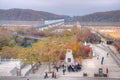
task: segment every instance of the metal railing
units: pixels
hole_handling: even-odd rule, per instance
[[[118,65],[120,68],[120,58],[117,56],[115,54],[110,48],[111,47],[103,45],[103,47],[107,48],[106,49],[110,54],[115,61]]]

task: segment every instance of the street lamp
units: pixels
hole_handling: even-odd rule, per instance
[[[50,57],[49,50],[50,52],[49,45],[47,42],[48,50],[48,57],[47,55],[48,59],[48,62],[49,72],[51,72],[51,66],[50,61]]]
[[[0,65],[1,63],[1,55],[0,57]]]

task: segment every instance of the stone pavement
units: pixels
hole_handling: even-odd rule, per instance
[[[91,46],[93,49],[96,56],[91,59],[84,59],[82,63],[82,67],[83,66],[81,71],[79,72],[68,72],[68,71],[64,74],[66,75],[63,75],[62,70],[61,68],[59,71],[60,72],[56,72],[56,70],[52,70],[55,71],[57,76],[57,79],[56,80],[120,80],[120,68],[112,57],[113,56],[109,55],[107,57],[107,53],[108,51],[106,47],[101,44],[99,44],[95,45],[97,44],[93,45],[95,44],[91,45]],[[44,78],[44,74],[46,71],[47,69],[48,71],[48,66],[46,65],[43,65],[39,67],[41,68],[34,74],[31,74],[27,76],[24,78],[19,77],[15,77],[7,78],[9,77],[0,78],[0,80],[27,80],[28,77],[29,79],[30,80],[45,80],[45,79]],[[103,68],[103,72],[106,73],[105,70],[107,66],[109,70],[108,77],[109,78],[101,77],[94,77],[94,73],[97,72],[98,74],[98,68]],[[83,72],[87,72],[88,74],[88,76],[87,77],[83,77]],[[104,57],[104,62],[102,66],[101,64],[101,58]],[[51,78],[51,74],[49,74],[49,78],[47,79],[46,80],[54,80],[54,79]],[[99,59],[97,59],[97,55],[99,55]]]
[[[0,76],[12,76],[12,74],[13,72],[13,76],[16,76],[15,66],[16,68],[18,63],[19,65],[19,61],[15,60],[17,61],[1,61],[0,64]],[[11,72],[12,70],[12,73]]]
[[[45,72],[47,71],[48,73],[47,68],[48,70],[48,65],[40,65],[39,71],[38,69],[35,73],[36,74],[31,73],[27,76],[30,77],[39,77],[39,76],[43,77]]]
[[[20,61],[16,59],[2,59],[2,61],[0,61],[0,76],[17,76],[17,72],[20,68]],[[31,65],[28,65],[24,66],[21,70],[21,76],[25,76],[27,73],[28,72],[30,71],[31,67]]]
[[[99,77],[101,78],[97,77],[93,78],[95,77],[69,77],[65,76],[61,77],[57,77],[56,79],[50,77],[46,79],[45,79],[42,77],[28,77],[30,78],[26,77],[22,78],[23,77],[12,77],[8,76],[10,77],[0,77],[0,80],[28,80],[26,79],[33,80],[120,80],[120,79],[116,78],[107,78]]]
[[[111,55],[106,56],[108,55],[107,54],[108,50],[101,44],[99,44],[95,45],[97,44],[93,45],[95,44],[91,45],[91,46],[93,49],[96,56],[91,59],[84,59],[82,63],[82,70],[79,72],[70,72],[66,71],[65,75],[63,75],[62,70],[63,69],[59,69],[59,72],[56,72],[56,70],[52,70],[57,73],[56,74],[59,80],[60,79],[62,78],[65,79],[64,77],[71,78],[83,77],[83,72],[87,72],[88,74],[87,78],[88,77],[92,77],[89,79],[92,80],[91,78],[94,77],[94,73],[98,73],[98,68],[103,68],[103,73],[107,73],[105,72],[107,66],[109,70],[108,77],[107,79],[110,80],[113,78],[118,78],[116,79],[120,80],[120,68],[114,60]],[[35,73],[34,75],[32,74],[31,73],[28,77],[31,79],[35,77],[41,78],[39,77],[42,77],[43,78],[45,70],[47,69],[47,64],[45,68],[45,65],[43,68],[41,67],[42,68],[38,70],[37,75]],[[102,66],[101,64],[101,58],[104,57],[104,62]],[[49,78],[48,80],[52,79],[51,78],[51,74],[49,74]],[[99,55],[99,59],[97,59],[97,55]],[[106,80],[106,78],[104,79]],[[97,80],[99,80],[98,78]],[[41,72],[43,73],[40,73]],[[108,79],[109,78],[111,79]]]
[[[94,51],[96,56],[91,59],[84,59],[82,63],[82,70],[79,72],[69,72],[67,71],[65,75],[62,74],[62,70],[61,69],[58,73],[57,71],[57,75],[62,76],[78,77],[83,77],[83,72],[87,72],[88,73],[88,77],[94,77],[94,73],[98,73],[98,69],[101,68],[103,68],[103,73],[106,73],[106,68],[107,66],[109,70],[108,77],[111,78],[120,78],[120,68],[116,63],[111,56],[112,55],[108,55],[107,57],[107,50],[100,44],[96,45],[91,45],[91,47],[92,47]],[[104,57],[104,62],[102,66],[101,64],[101,58]],[[97,55],[99,55],[99,59],[97,59]]]

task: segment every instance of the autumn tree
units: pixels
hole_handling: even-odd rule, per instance
[[[19,53],[18,56],[18,58],[22,60],[24,62],[31,65],[32,71],[34,74],[34,64],[38,62],[39,62],[39,58],[37,52],[33,49],[35,48],[30,47],[32,48],[22,48]]]
[[[84,50],[86,57],[92,57],[90,56],[91,52],[91,48],[88,46],[84,46]]]
[[[20,50],[21,50],[21,47],[17,46],[12,47],[6,46],[4,46],[1,51],[1,55],[0,53],[1,57],[1,58],[5,58],[9,59],[12,58],[16,59]]]
[[[11,32],[4,28],[0,28],[0,48],[1,50],[3,46],[8,46],[11,39],[13,39],[13,36]]]
[[[74,41],[72,42],[70,42],[66,47],[70,49],[71,49],[74,54],[77,53],[80,46],[78,42]]]
[[[87,42],[91,41],[89,40],[91,39],[95,36],[94,35],[90,30],[91,29],[86,28],[82,28],[81,31],[80,29],[76,35],[77,41],[80,42],[78,41],[85,42],[86,41]]]

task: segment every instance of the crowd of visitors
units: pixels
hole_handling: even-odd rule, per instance
[[[78,64],[76,65],[69,65],[67,68],[69,73],[70,72],[77,72],[81,70],[82,69],[82,65]]]

